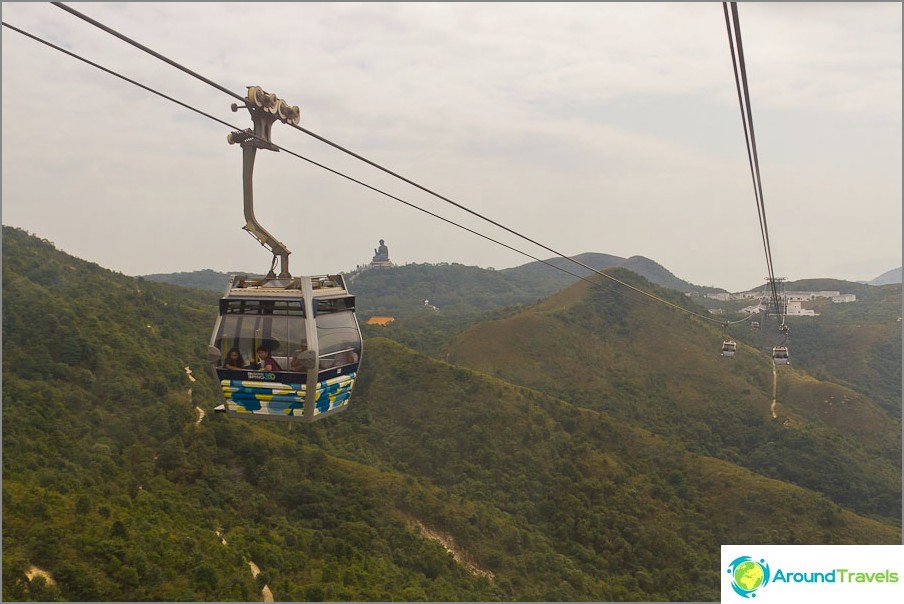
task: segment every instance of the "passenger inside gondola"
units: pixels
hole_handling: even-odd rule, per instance
[[[245,369],[246,364],[242,355],[238,348],[231,348],[228,352],[225,358],[223,366],[227,369],[238,370]]]
[[[259,359],[259,367],[261,370],[272,371],[282,371],[281,367],[277,361],[270,356],[270,349],[264,346],[259,346],[257,349],[257,355]]]
[[[313,366],[315,362],[314,353],[309,350],[306,342],[301,342],[300,347],[294,351],[289,360],[290,371],[297,372],[304,372]]]
[[[349,344],[338,350],[322,355],[320,359],[320,370],[335,368],[357,363],[359,359],[359,355],[356,349]]]
[[[359,356],[357,352],[354,348],[349,348],[337,354],[334,366],[339,366],[357,363],[359,359]]]

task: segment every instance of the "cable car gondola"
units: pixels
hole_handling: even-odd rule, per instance
[[[758,321],[755,321],[751,322],[751,329],[754,330],[759,330],[760,326],[760,322]]]
[[[736,342],[730,339],[725,339],[727,340],[723,341],[721,352],[721,356],[726,357],[733,357],[736,352],[737,346]]]
[[[790,360],[788,350],[788,348],[783,346],[773,347],[773,360],[774,364],[779,365],[786,365],[790,364]]]
[[[343,275],[291,276],[288,267],[289,250],[256,221],[253,209],[252,173],[257,149],[279,150],[270,140],[270,129],[275,120],[298,124],[299,110],[258,87],[249,87],[245,105],[253,119],[254,129],[229,133],[228,143],[242,145],[245,230],[274,254],[270,270],[265,277],[234,276],[219,303],[219,311],[208,349],[208,358],[213,363],[225,400],[216,410],[236,417],[311,422],[347,409],[362,354],[362,338],[355,314],[355,298],[349,293]],[[273,272],[278,258],[281,262],[279,276]]]
[[[359,366],[361,349],[361,334],[355,315],[355,298],[348,293],[341,274],[289,279],[234,277],[219,304],[219,315],[211,339],[211,356],[218,355],[216,371],[226,401],[223,410],[230,414],[245,417],[312,422],[347,408]],[[238,351],[246,365],[240,369],[226,359],[232,351]],[[270,361],[262,364],[258,351],[265,352]]]

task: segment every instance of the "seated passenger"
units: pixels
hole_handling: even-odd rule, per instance
[[[278,363],[271,357],[269,348],[260,345],[257,350],[257,355],[259,359],[259,367],[261,370],[272,371],[282,371],[282,369]]]
[[[238,348],[233,348],[228,351],[224,361],[224,366],[226,369],[241,370],[245,368],[245,362],[243,356]]]
[[[289,360],[290,370],[294,372],[305,372],[306,369],[311,368],[314,361],[311,357],[312,355],[309,351],[306,343],[302,342],[300,346],[292,355]]]
[[[357,363],[359,359],[359,356],[355,349],[351,348],[336,355],[335,360],[334,366],[339,366]]]

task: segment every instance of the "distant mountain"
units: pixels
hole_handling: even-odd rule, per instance
[[[868,282],[869,285],[875,285],[873,286],[892,284],[902,284],[902,267],[899,267],[888,271]]]
[[[525,280],[549,282],[556,292],[580,279],[597,274],[576,264],[576,261],[597,271],[612,267],[626,268],[642,276],[651,282],[664,287],[685,293],[693,291],[704,293],[725,292],[721,289],[695,285],[680,279],[658,263],[642,256],[633,256],[627,259],[602,253],[585,253],[572,257],[573,262],[560,257],[546,259],[546,263],[533,262],[499,272]],[[577,276],[568,275],[560,269],[564,269]]]
[[[359,308],[366,314],[390,314],[397,317],[409,314],[426,300],[446,313],[455,312],[468,313],[496,309],[515,304],[533,303],[571,285],[580,278],[597,274],[561,258],[553,258],[544,263],[534,262],[510,269],[494,270],[454,263],[414,264],[379,270],[366,270],[355,275],[350,287],[359,299]],[[597,270],[615,266],[626,268],[661,286],[683,292],[697,291],[703,293],[725,291],[720,289],[693,285],[678,278],[665,268],[648,258],[636,256],[626,259],[606,254],[588,253],[573,257],[576,261]],[[206,270],[182,273],[143,275],[144,279],[222,292],[231,274]],[[574,275],[552,267],[557,266]]]
[[[793,370],[780,369],[778,422],[768,416],[770,365],[740,338],[739,355],[731,361],[717,357],[721,331],[684,315],[668,315],[619,288],[579,283],[551,298],[476,326],[461,338],[446,363],[384,338],[366,339],[358,385],[348,411],[312,425],[257,423],[210,413],[221,395],[203,360],[219,294],[124,276],[65,254],[46,241],[3,227],[3,594],[10,601],[257,601],[265,583],[278,601],[717,601],[719,548],[722,543],[900,544],[900,424],[858,393]],[[694,303],[620,268],[614,274],[683,306]],[[51,575],[54,583],[27,576],[33,564]],[[252,562],[262,570],[255,580],[248,568]]]

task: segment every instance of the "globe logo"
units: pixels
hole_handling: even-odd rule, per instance
[[[740,556],[731,563],[727,571],[732,578],[732,589],[739,595],[745,598],[751,598],[756,597],[755,591],[768,584],[770,577],[770,569],[763,559],[758,562],[747,556]]]

